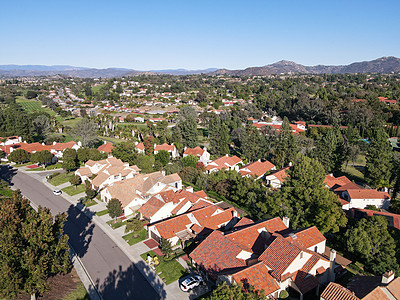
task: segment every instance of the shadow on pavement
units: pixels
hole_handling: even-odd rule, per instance
[[[11,186],[14,184],[11,182],[13,177],[16,175],[17,171],[18,170],[14,168],[10,169],[8,165],[0,165],[0,179],[5,180]]]
[[[82,258],[86,253],[93,236],[93,232],[95,225],[92,221],[92,218],[87,216],[83,213],[78,210],[74,205],[70,205],[67,212],[67,220],[64,225],[64,231],[68,234],[70,243],[78,256],[78,257]]]
[[[159,299],[166,299],[166,293],[163,282],[159,278],[158,276],[152,276],[148,266],[143,262],[139,262],[136,266],[132,263],[127,269],[123,269],[120,265],[118,270],[111,271],[101,284],[97,279],[96,286],[99,292],[105,300],[110,299],[116,299],[120,300],[125,299],[139,299],[143,300],[150,299],[148,300]],[[152,279],[154,288],[152,287],[139,271],[138,268],[142,268]],[[160,292],[156,293],[155,289],[156,289]]]

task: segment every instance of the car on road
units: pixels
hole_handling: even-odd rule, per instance
[[[55,195],[61,195],[62,193],[62,191],[60,190],[54,190],[53,193]]]
[[[186,292],[200,285],[200,284],[204,284],[204,282],[203,278],[199,275],[192,275],[185,277],[180,284],[180,287],[182,291]]]

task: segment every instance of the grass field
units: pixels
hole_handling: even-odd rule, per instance
[[[51,179],[48,180],[49,183],[55,186],[57,186],[67,182],[69,182],[70,178],[75,175],[74,174],[73,172],[69,173],[62,173],[56,176]]]
[[[106,137],[100,136],[98,138],[102,140],[104,140],[108,142],[115,143],[120,143],[126,141],[124,140],[110,137]]]
[[[90,300],[90,298],[85,288],[81,282],[77,285],[76,289],[71,292],[61,300],[78,300],[76,299],[83,300]]]
[[[364,171],[366,163],[366,160],[365,155],[359,155],[357,159],[354,163],[349,163],[347,167],[348,168],[343,168],[343,171],[346,176],[351,180],[357,181],[360,182],[364,182]]]
[[[75,186],[69,186],[62,189],[62,191],[63,191],[69,195],[72,196],[85,192],[85,188],[86,188],[84,184],[80,184],[82,185],[78,185],[75,189]]]
[[[95,86],[91,87],[93,93],[95,93],[99,91],[103,86],[106,86],[104,85],[97,85],[99,86]]]
[[[97,212],[96,213],[97,216],[102,216],[108,214],[108,209],[107,209]]]
[[[41,112],[45,112],[52,116],[54,116],[56,113],[53,111],[47,108],[43,107],[42,106],[41,102],[37,100],[29,100],[19,96],[18,98],[17,96],[16,102],[22,106],[24,110],[25,110],[29,113]]]

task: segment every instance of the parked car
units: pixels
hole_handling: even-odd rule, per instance
[[[60,190],[54,190],[53,193],[55,195],[61,195],[62,193],[62,191]]]
[[[204,283],[203,278],[199,275],[191,275],[189,276],[184,278],[180,284],[180,286],[181,290],[185,292],[190,290]]]

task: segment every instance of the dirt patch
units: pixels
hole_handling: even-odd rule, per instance
[[[53,300],[57,300],[62,299],[77,288],[77,286],[80,282],[80,279],[76,272],[74,268],[68,274],[62,275],[57,275],[48,279],[49,288],[51,289],[41,297],[39,299]],[[25,294],[21,294],[16,298],[19,300],[30,300],[30,295]]]

